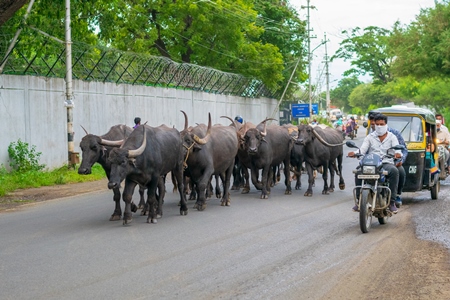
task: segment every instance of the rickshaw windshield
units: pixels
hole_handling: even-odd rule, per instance
[[[401,133],[403,138],[404,138],[405,142],[422,142],[424,138],[423,130],[422,125],[422,119],[418,117],[412,116],[388,116],[388,126],[392,128],[396,129]]]

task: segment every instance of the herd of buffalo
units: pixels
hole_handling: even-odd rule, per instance
[[[249,176],[256,189],[261,191],[261,199],[267,199],[270,193],[270,188],[275,183],[277,170],[284,169],[286,190],[284,194],[291,194],[291,170],[297,177],[295,189],[301,189],[300,178],[303,164],[308,174],[308,187],[305,196],[313,196],[314,170],[322,169],[324,184],[322,195],[334,191],[334,174],[339,176],[339,188],[344,190],[345,184],[342,175],[343,146],[343,136],[338,130],[325,126],[315,126],[304,124],[297,126],[290,124],[283,125],[267,124],[271,119],[266,119],[257,125],[247,122],[242,124],[227,117],[231,122],[229,126],[218,124],[212,126],[210,113],[208,123],[189,126],[188,116],[183,112],[185,120],[184,129],[180,131],[166,126],[152,127],[145,124],[133,129],[125,125],[114,125],[106,134],[99,136],[87,133],[81,140],[82,160],[78,174],[90,174],[92,166],[97,162],[103,167],[109,180],[108,187],[114,191],[115,210],[109,220],[120,220],[122,216],[120,201],[120,183],[125,180],[122,196],[125,206],[122,223],[127,224],[132,220],[132,212],[136,212],[138,208],[132,201],[132,195],[136,185],[139,185],[140,200],[139,207],[143,209],[143,214],[148,213],[147,222],[155,223],[162,214],[166,175],[171,172],[172,180],[180,195],[180,215],[188,215],[185,186],[189,185],[192,191],[189,199],[197,199],[194,208],[201,210],[206,209],[206,198],[211,196],[212,192],[211,180],[216,179],[215,195],[221,199],[221,206],[230,206],[230,195],[229,190],[243,188],[242,194],[250,191]],[[145,204],[143,194],[147,188],[147,201]],[[328,186],[328,169],[331,177]],[[233,174],[233,188],[230,182]],[[219,188],[222,181],[223,191]]]

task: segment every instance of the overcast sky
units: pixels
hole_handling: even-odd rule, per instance
[[[376,26],[388,29],[391,29],[395,22],[399,21],[403,24],[410,24],[420,12],[420,8],[425,8],[434,7],[434,0],[310,0],[309,6],[315,6],[315,9],[310,9],[310,18],[312,34],[318,37],[311,40],[311,50],[320,44],[324,39],[324,33],[326,33],[328,42],[327,47],[328,56],[331,57],[337,50],[344,37],[341,33],[344,30],[356,27],[364,28],[370,26]],[[326,91],[324,66],[325,48],[322,44],[313,53],[313,61],[311,65],[312,71],[312,83],[316,85],[318,82],[318,75],[323,72],[321,78],[322,86],[321,90]],[[350,69],[350,64],[341,60],[336,60],[329,64],[330,82],[330,88],[334,88],[339,80],[342,79],[342,74],[345,70]],[[307,6],[307,0],[290,0],[291,5],[298,10],[300,18],[306,20],[307,12],[307,8],[301,9],[301,6]],[[368,77],[360,78],[364,81],[368,81]]]

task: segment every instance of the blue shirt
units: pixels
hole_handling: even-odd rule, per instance
[[[404,139],[399,131],[393,128],[390,128],[388,125],[388,131],[392,133],[396,136],[399,143],[401,145],[405,146],[405,149],[402,150],[402,163],[404,163],[408,154],[408,151],[406,147],[407,147],[405,142]]]

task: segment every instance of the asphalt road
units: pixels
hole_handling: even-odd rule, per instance
[[[450,248],[448,224],[450,187],[443,181],[439,201],[431,200],[429,192],[409,193],[404,196],[404,208],[384,226],[374,222],[371,232],[363,235],[359,229],[358,214],[351,211],[352,201],[353,175],[351,171],[357,164],[356,159],[344,158],[346,189],[342,191],[338,189],[330,195],[322,195],[322,178],[317,179],[313,197],[303,197],[307,181],[304,175],[302,191],[294,190],[292,195],[284,195],[284,183],[279,183],[273,190],[268,200],[259,199],[260,194],[252,187],[251,193],[244,195],[232,190],[231,207],[220,207],[220,199],[210,199],[206,211],[200,212],[193,209],[193,202],[189,201],[189,215],[179,216],[178,196],[170,192],[166,196],[163,218],[156,224],[148,224],[145,217],[135,214],[132,224],[123,227],[122,222],[108,222],[114,206],[108,191],[49,201],[14,212],[0,214],[0,283],[1,299],[242,299],[323,299],[349,271],[354,262],[352,257],[356,250],[363,253],[372,249],[382,240],[395,234],[398,226],[410,216],[417,228],[419,238],[437,241]],[[344,146],[345,154],[350,150]]]

